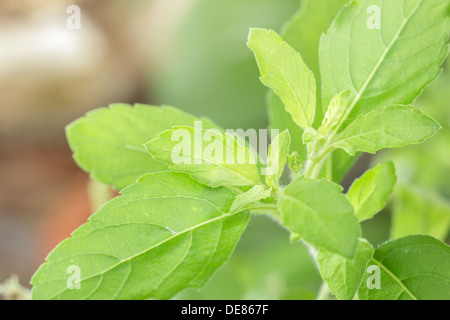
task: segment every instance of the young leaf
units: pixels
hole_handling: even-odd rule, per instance
[[[270,91],[267,95],[267,103],[269,107],[268,110],[270,122],[270,128],[277,129],[281,131],[285,130],[289,130],[291,137],[301,137],[304,131],[293,120],[291,114],[286,111],[283,103],[277,95]],[[290,149],[290,153],[297,152],[299,159],[306,160],[307,154],[306,146],[301,139],[291,139]]]
[[[450,204],[443,200],[437,195],[420,190],[416,190],[410,187],[404,186],[400,186],[395,190],[394,204],[392,212],[391,238],[395,239],[406,236],[416,234],[425,234],[430,235],[442,241],[446,240],[450,226]]]
[[[251,29],[248,40],[248,47],[254,52],[261,74],[261,81],[267,86],[273,89],[283,102],[287,111],[291,114],[294,121],[297,125],[304,129],[310,127],[314,119],[316,101],[316,91],[314,75],[305,64],[300,54],[291,47],[275,32],[271,30],[259,29]]]
[[[393,106],[389,107],[381,107],[374,111],[360,116],[343,131],[337,137],[334,144],[335,147],[341,148],[351,155],[353,155],[357,152],[375,153],[381,149],[390,148],[397,148],[420,143],[432,136],[441,128],[438,123],[418,109],[410,106]]]
[[[283,39],[298,52],[301,54],[306,64],[315,75],[316,83],[316,88],[321,88],[320,80],[319,59],[319,46],[320,36],[327,31],[337,13],[344,5],[348,3],[348,0],[302,0],[300,9],[294,15],[285,25],[282,32]],[[292,116],[288,113],[279,97],[270,90],[268,96],[268,104],[270,124],[271,128],[276,128],[280,130],[288,129],[292,137],[300,137],[303,133],[302,129],[298,127],[292,119]],[[291,143],[290,152],[296,151],[302,160],[306,160],[306,148],[300,139],[292,139]],[[316,108],[315,119],[315,123],[320,125],[323,117],[321,108]],[[317,96],[318,105],[320,105],[320,95]]]
[[[395,185],[397,177],[396,177],[394,164],[391,162],[387,162],[380,164],[373,169],[367,171],[359,178],[355,180],[348,191],[347,196],[355,209],[355,213],[360,222],[371,218],[385,207],[387,198],[391,193]]]
[[[387,242],[375,250],[374,256],[369,263],[369,267],[358,292],[358,298],[363,300],[450,300],[450,294],[449,286],[450,280],[450,247],[444,243],[430,236],[416,235]]]
[[[198,181],[212,187],[225,185],[238,186],[252,186],[258,184],[259,177],[255,159],[251,151],[238,143],[233,136],[222,133],[217,129],[206,130],[190,127],[175,127],[160,133],[157,137],[145,144],[145,148],[152,154],[155,159],[168,163],[171,169],[178,171],[186,172]]]
[[[146,299],[150,298],[167,299],[184,288],[194,286],[201,287],[217,268],[226,261],[236,245],[249,219],[249,213],[228,214],[230,208],[236,194],[228,189],[222,188],[211,189],[194,181],[183,173],[163,172],[144,176],[136,183],[123,190],[122,195],[109,202],[90,218],[88,222],[75,231],[72,237],[62,242],[47,258],[47,262],[42,265],[32,279],[33,289],[32,293],[33,299]],[[74,279],[71,273],[72,268],[79,271],[79,289],[70,289]]]
[[[323,85],[323,107],[327,106],[334,95],[351,88],[352,92],[349,102],[350,113],[347,124],[361,114],[368,113],[378,107],[400,104],[409,105],[416,99],[424,88],[438,76],[441,70],[441,65],[447,55],[448,49],[447,41],[450,28],[449,12],[450,0],[398,0],[394,1],[372,0],[360,0],[352,2],[340,11],[326,35],[322,37],[320,44],[320,62]]]
[[[342,188],[338,185],[329,181],[300,177],[287,187],[280,196],[278,203],[278,208],[285,226],[293,233],[298,234],[300,238],[313,245],[341,255],[348,258],[354,257],[361,231],[360,226],[354,213],[353,208],[348,200],[342,193]]]
[[[300,157],[297,152],[293,152],[292,154],[288,155],[289,160],[288,164],[291,171],[296,174],[300,172],[302,168],[302,164],[300,158]]]
[[[364,239],[359,239],[358,246],[354,259],[347,259],[341,256],[323,249],[320,249],[317,256],[317,260],[322,277],[327,283],[330,292],[336,296],[340,300],[352,300],[354,297],[360,286],[365,273],[368,262],[372,258],[374,250],[369,242]]]
[[[269,146],[267,166],[265,174],[266,175],[265,180],[267,185],[275,189],[278,189],[278,182],[283,172],[288,156],[291,138],[288,130],[285,130],[276,137],[273,140],[270,146]]]
[[[327,135],[335,127],[336,127],[343,116],[347,107],[348,99],[352,91],[348,90],[334,96],[330,103],[327,110],[322,124],[319,130],[320,134]]]
[[[133,107],[125,104],[114,104],[107,108],[102,108],[89,112],[83,117],[68,125],[66,129],[68,142],[74,154],[74,159],[81,168],[103,183],[112,185],[117,189],[121,189],[135,182],[141,176],[148,173],[167,169],[167,165],[152,158],[145,149],[143,145],[162,131],[177,125],[192,125],[198,119],[177,109],[167,106],[159,107],[137,104]],[[203,119],[204,128],[218,128],[210,120]]]
[[[303,143],[305,144],[318,141],[324,139],[324,136],[322,135],[313,128],[309,128],[305,130],[302,136]]]
[[[230,213],[234,213],[249,209],[252,203],[268,198],[271,194],[272,189],[266,187],[262,185],[257,185],[252,188],[248,191],[244,193],[237,195],[234,201],[230,210]]]

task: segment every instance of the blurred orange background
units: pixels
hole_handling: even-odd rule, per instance
[[[28,285],[28,281],[50,250],[87,219],[91,212],[87,191],[88,176],[76,167],[65,139],[64,126],[87,111],[116,101],[132,103],[139,102],[151,102],[146,90],[148,74],[164,55],[170,44],[171,35],[192,4],[191,0],[116,1],[107,0],[87,1],[55,1],[51,0],[27,1],[3,0],[0,4],[0,248],[0,282],[13,274],[18,274],[22,285]],[[71,30],[65,25],[70,15],[66,10],[72,3],[81,7],[81,30]]]

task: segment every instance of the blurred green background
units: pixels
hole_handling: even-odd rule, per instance
[[[85,221],[92,211],[87,193],[88,177],[74,163],[64,137],[64,126],[90,109],[116,102],[159,104],[169,104],[198,115],[207,116],[225,128],[266,128],[269,124],[266,88],[260,83],[258,69],[246,42],[249,27],[271,28],[278,31],[294,15],[297,19],[300,0],[142,0],[133,2],[122,0],[77,1],[82,13],[82,29],[69,31],[65,26],[67,5],[54,0],[39,1],[27,0],[18,4],[12,0],[4,0],[0,5],[0,67],[0,231],[0,283],[13,274],[18,274],[22,285],[27,286],[31,276],[51,249]],[[380,161],[394,160],[399,178],[399,183],[386,209],[372,220],[363,223],[363,234],[375,245],[392,238],[415,233],[428,233],[448,242],[450,218],[450,62],[447,63],[442,76],[430,86],[416,104],[438,121],[443,127],[440,133],[422,145],[380,153],[373,157],[363,156],[343,182],[345,188],[365,170]],[[315,299],[321,283],[320,277],[308,249],[301,242],[291,243],[284,228],[265,216],[253,217],[233,256],[201,290],[189,289],[177,295],[176,299]],[[325,9],[322,15],[302,19],[300,25],[310,37],[318,40],[319,30],[327,20]],[[295,32],[288,35],[288,42],[298,41]]]

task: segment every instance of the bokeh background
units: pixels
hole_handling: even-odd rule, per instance
[[[173,105],[194,114],[207,116],[225,128],[265,128],[269,124],[266,108],[266,89],[260,82],[256,64],[246,42],[249,27],[263,27],[278,30],[299,8],[300,0],[95,0],[1,0],[0,5],[0,283],[13,275],[18,275],[22,286],[28,287],[30,278],[52,248],[86,220],[96,207],[88,196],[89,176],[76,167],[66,142],[64,129],[66,125],[89,110],[117,102]],[[364,234],[374,245],[407,232],[429,233],[447,241],[450,213],[450,62],[443,75],[427,89],[417,104],[441,123],[444,129],[426,144],[362,158],[343,183],[346,187],[369,166],[386,159],[395,159],[400,183],[388,207],[374,219],[364,224]],[[176,298],[204,299],[314,299],[322,281],[307,250],[300,242],[290,244],[288,232],[267,217],[254,217],[230,261],[218,271],[202,290],[187,289]],[[81,8],[81,30],[70,30],[66,25],[68,7],[74,3]],[[410,214],[418,222],[408,232],[398,227],[398,217]],[[439,222],[439,227],[428,221]]]

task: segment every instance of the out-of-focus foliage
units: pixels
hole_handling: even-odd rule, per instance
[[[444,70],[440,77],[429,87],[425,91],[416,104],[428,114],[438,121],[443,129],[431,139],[425,143],[404,149],[387,151],[382,154],[382,158],[394,159],[400,182],[409,183],[413,182],[436,191],[445,197],[450,198],[450,92],[449,88],[450,80],[450,58],[444,66]]]
[[[392,211],[392,219],[391,238],[395,239],[414,234],[427,234],[441,240],[445,240],[447,236],[450,225],[450,203],[449,203],[435,194],[425,189],[414,188],[405,186],[398,186],[395,194],[394,205]]]
[[[392,225],[391,236],[394,238],[411,234],[424,233],[432,235],[443,240],[448,236],[450,213],[450,91],[448,90],[450,82],[450,59],[446,59],[441,76],[425,90],[423,94],[418,100],[416,104],[421,109],[438,121],[442,128],[433,138],[422,144],[402,149],[386,151],[376,157],[374,161],[394,160],[399,182],[402,186],[397,188],[393,198],[394,205],[392,209]],[[398,220],[400,215],[404,219],[401,224]],[[438,230],[432,226],[434,220],[435,226],[439,225]]]
[[[266,114],[265,89],[258,79],[258,68],[254,63],[252,55],[246,46],[249,27],[261,27],[279,30],[281,26],[298,8],[299,0],[202,0],[197,2],[186,22],[181,27],[176,44],[162,65],[160,71],[152,76],[152,97],[159,103],[171,104],[195,114],[209,117],[225,128],[262,128],[267,125]]]

